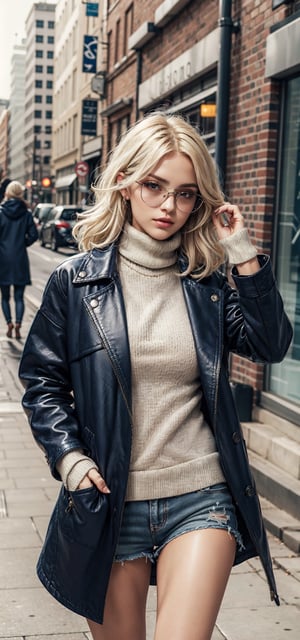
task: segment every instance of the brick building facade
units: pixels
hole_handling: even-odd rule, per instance
[[[290,316],[295,326],[294,345],[284,364],[272,367],[266,371],[261,367],[234,356],[231,365],[231,379],[247,384],[275,401],[279,396],[278,409],[280,413],[280,396],[299,408],[300,402],[300,261],[299,255],[291,247],[300,222],[300,213],[295,203],[300,199],[299,131],[300,111],[300,2],[282,2],[278,0],[238,0],[231,2],[199,0],[141,0],[137,2],[110,0],[107,7],[108,60],[106,74],[106,99],[102,102],[103,134],[103,162],[123,130],[144,114],[156,108],[182,114],[193,124],[199,127],[212,154],[216,154],[216,119],[222,117],[224,95],[219,95],[221,65],[221,29],[229,29],[230,65],[228,84],[228,119],[221,123],[221,131],[224,136],[226,166],[222,168],[224,189],[227,198],[240,204],[258,249],[271,255]],[[295,198],[286,209],[284,203],[291,188]],[[281,172],[285,172],[285,188],[280,182]],[[296,166],[292,173],[288,168],[291,162]],[[299,390],[292,382],[296,375]]]

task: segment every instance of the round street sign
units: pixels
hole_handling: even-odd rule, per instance
[[[80,161],[76,163],[75,168],[75,172],[78,177],[83,177],[87,175],[89,171],[89,166],[87,162],[83,161]]]

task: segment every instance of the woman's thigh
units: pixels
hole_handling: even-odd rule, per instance
[[[236,541],[233,535],[222,529],[209,528],[192,531],[175,538],[164,547],[158,560],[157,567],[157,592],[158,602],[155,640],[200,640],[210,640],[234,559],[236,548]]]
[[[112,570],[106,600],[104,614],[104,621],[103,625],[87,620],[94,640],[146,640],[146,635],[145,618],[146,602],[150,579],[151,563],[144,558],[122,562],[114,562]]]

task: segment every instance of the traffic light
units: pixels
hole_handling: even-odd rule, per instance
[[[41,181],[41,184],[43,188],[47,188],[51,187],[52,182],[50,177],[43,177]]]

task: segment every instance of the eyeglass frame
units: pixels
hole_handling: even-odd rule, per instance
[[[187,213],[181,209],[178,205],[177,200],[178,195],[185,190],[177,190],[169,191],[161,186],[161,190],[165,191],[166,195],[162,201],[159,205],[151,205],[146,202],[145,201],[142,196],[142,189],[146,184],[148,180],[140,181],[134,181],[140,186],[141,196],[142,201],[146,204],[151,208],[156,208],[156,206],[161,206],[169,197],[171,194],[175,200],[175,204],[182,213]],[[195,192],[196,201],[195,206],[191,209],[191,213],[197,212],[200,208],[203,202],[200,192]],[[196,207],[197,199],[199,203]],[[152,182],[149,179],[148,182]]]

